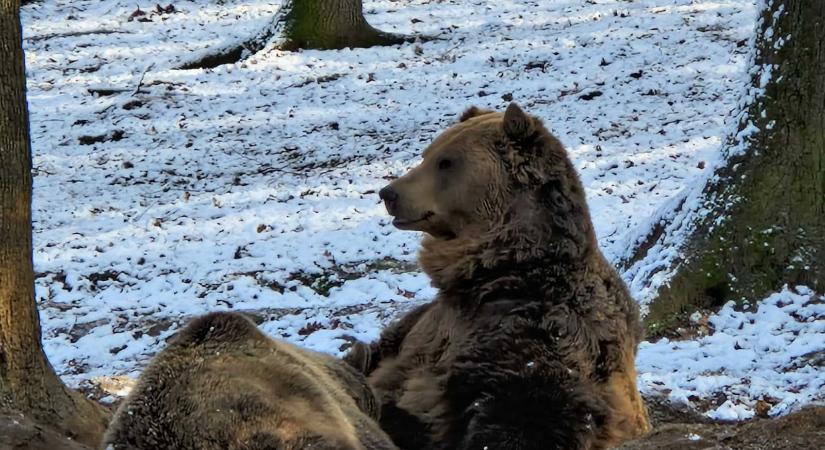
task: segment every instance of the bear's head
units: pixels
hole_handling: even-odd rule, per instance
[[[480,270],[494,271],[498,267],[506,266],[510,270],[519,270],[519,266],[538,264],[569,264],[586,259],[586,255],[596,247],[583,188],[562,144],[545,128],[539,119],[527,114],[515,103],[511,103],[503,114],[472,107],[462,114],[459,122],[442,133],[425,150],[420,164],[382,189],[379,194],[398,229],[426,232],[419,261],[438,287],[466,279],[478,280]]]

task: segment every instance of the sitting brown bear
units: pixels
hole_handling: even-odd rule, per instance
[[[301,349],[287,343],[271,339],[258,330],[250,320],[237,313],[214,313],[194,320],[153,360],[140,377],[138,384],[118,410],[104,438],[104,448],[115,450],[294,450],[307,448],[333,450],[396,449],[391,441],[378,426],[374,395],[361,374],[345,363],[330,356]]]
[[[646,411],[636,386],[634,360],[642,332],[638,309],[622,281],[598,249],[582,186],[562,144],[534,117],[528,116],[514,103],[503,114],[471,108],[424,151],[423,162],[379,192],[398,229],[425,231],[419,262],[440,292],[434,301],[419,307],[388,328],[361,361],[381,404],[381,425],[399,447],[407,449],[605,449],[649,430]]]

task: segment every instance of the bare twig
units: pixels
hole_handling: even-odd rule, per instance
[[[150,63],[143,71],[140,77],[136,87],[134,91],[132,92],[132,96],[133,96],[139,93],[140,89],[142,86],[143,81],[147,72],[154,67],[154,63]]]

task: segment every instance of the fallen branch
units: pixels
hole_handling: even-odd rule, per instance
[[[116,94],[130,91],[131,90],[126,88],[104,87],[98,88],[87,88],[87,91],[91,94],[96,94],[100,96],[108,96]]]
[[[32,43],[55,38],[72,37],[91,35],[125,34],[131,33],[127,31],[103,29],[98,30],[80,31],[61,33],[55,33],[25,38],[24,40]]]

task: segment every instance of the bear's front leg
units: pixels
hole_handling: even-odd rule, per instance
[[[608,408],[601,396],[592,374],[597,348],[592,330],[567,308],[563,306],[534,308],[530,304],[515,308],[507,315],[489,315],[476,319],[476,327],[461,344],[462,351],[444,368],[446,374],[445,395],[449,407],[442,423],[436,423],[434,440],[442,444],[443,449],[560,449],[589,449],[596,439],[608,415]]]
[[[590,449],[607,417],[607,408],[595,391],[591,382],[559,364],[552,364],[544,367],[531,366],[521,373],[502,373],[491,376],[478,392],[477,396],[464,407],[457,420],[444,436],[441,449],[475,450],[479,449],[496,450]]]
[[[368,372],[372,364],[372,358],[373,350],[370,345],[357,340],[350,348],[347,354],[343,357],[343,361],[360,373],[366,375]]]
[[[346,362],[366,376],[370,375],[379,365],[384,360],[397,355],[406,336],[422,316],[426,312],[432,307],[433,303],[428,303],[414,308],[389,325],[383,330],[379,339],[368,345],[360,342],[356,343],[344,357]]]

